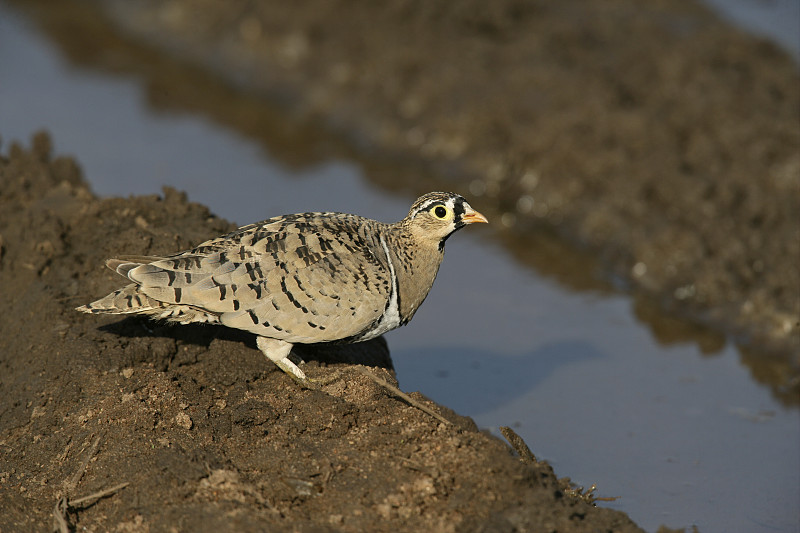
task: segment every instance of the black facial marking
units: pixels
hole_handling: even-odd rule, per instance
[[[456,221],[460,221],[462,216],[465,214],[464,199],[460,197],[456,197],[453,208],[455,216]]]

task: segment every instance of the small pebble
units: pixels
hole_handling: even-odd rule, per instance
[[[190,417],[186,413],[182,412],[175,416],[176,423],[181,427],[188,430],[192,428],[193,423]]]

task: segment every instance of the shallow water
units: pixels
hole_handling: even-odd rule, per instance
[[[730,21],[748,31],[774,41],[790,53],[800,63],[800,3],[796,0],[702,0],[725,19]]]
[[[559,475],[570,475],[578,485],[598,484],[598,495],[620,497],[606,505],[626,511],[644,528],[698,526],[701,531],[795,531],[800,525],[800,419],[797,406],[780,401],[773,390],[757,381],[738,349],[721,337],[686,326],[662,328],[669,320],[598,283],[587,283],[553,271],[577,270],[588,279],[592,273],[567,263],[533,270],[528,241],[499,234],[495,226],[466,229],[448,241],[446,261],[428,299],[410,326],[387,335],[402,388],[419,391],[490,428],[511,424],[539,457],[550,461]],[[11,139],[27,141],[34,130],[46,127],[53,135],[58,153],[75,154],[95,192],[101,195],[154,194],[164,183],[189,192],[190,199],[207,204],[216,214],[243,224],[281,213],[310,210],[354,212],[389,222],[403,217],[415,195],[396,191],[424,192],[416,185],[366,179],[377,174],[393,175],[386,163],[361,160],[322,132],[289,125],[279,112],[264,110],[243,98],[238,105],[255,117],[272,117],[268,134],[256,134],[262,123],[243,128],[225,109],[205,113],[202,104],[183,105],[166,82],[153,87],[124,59],[125,68],[109,69],[77,64],[30,20],[0,2],[0,130],[6,146]],[[482,200],[463,191],[479,211]],[[569,251],[554,254],[569,263]]]

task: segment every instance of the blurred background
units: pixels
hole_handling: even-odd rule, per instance
[[[41,128],[52,132],[57,153],[75,155],[96,195],[157,194],[168,184],[238,225],[296,211],[335,210],[393,222],[403,217],[416,196],[431,190],[456,190],[490,218],[490,227],[470,228],[448,241],[446,259],[430,296],[411,325],[386,335],[402,389],[417,390],[492,430],[508,424],[560,475],[617,500],[600,504],[623,510],[644,528],[697,526],[702,531],[797,531],[800,526],[800,433],[798,363],[800,136],[798,85],[800,6],[796,1],[710,0],[705,5],[692,2],[495,2],[388,2],[356,8],[340,2],[278,3],[177,1],[0,2],[0,133],[3,152]]]

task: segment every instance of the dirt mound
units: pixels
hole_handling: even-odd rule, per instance
[[[44,531],[58,515],[81,528],[98,531],[482,531],[640,531],[623,513],[594,507],[568,490],[546,463],[520,461],[507,444],[476,429],[474,423],[416,394],[414,398],[440,412],[453,423],[444,424],[392,395],[363,374],[356,362],[392,381],[389,352],[383,339],[349,347],[308,347],[301,353],[312,376],[340,370],[342,378],[321,391],[301,390],[256,349],[253,336],[215,327],[168,327],[134,318],[94,317],[74,312],[74,307],[102,295],[120,284],[103,260],[118,253],[155,254],[178,250],[231,229],[231,225],[171,188],[159,196],[99,200],[89,192],[73,159],[52,157],[49,138],[39,134],[30,151],[14,145],[0,162],[0,277],[2,316],[0,323],[0,509],[0,531]]]

